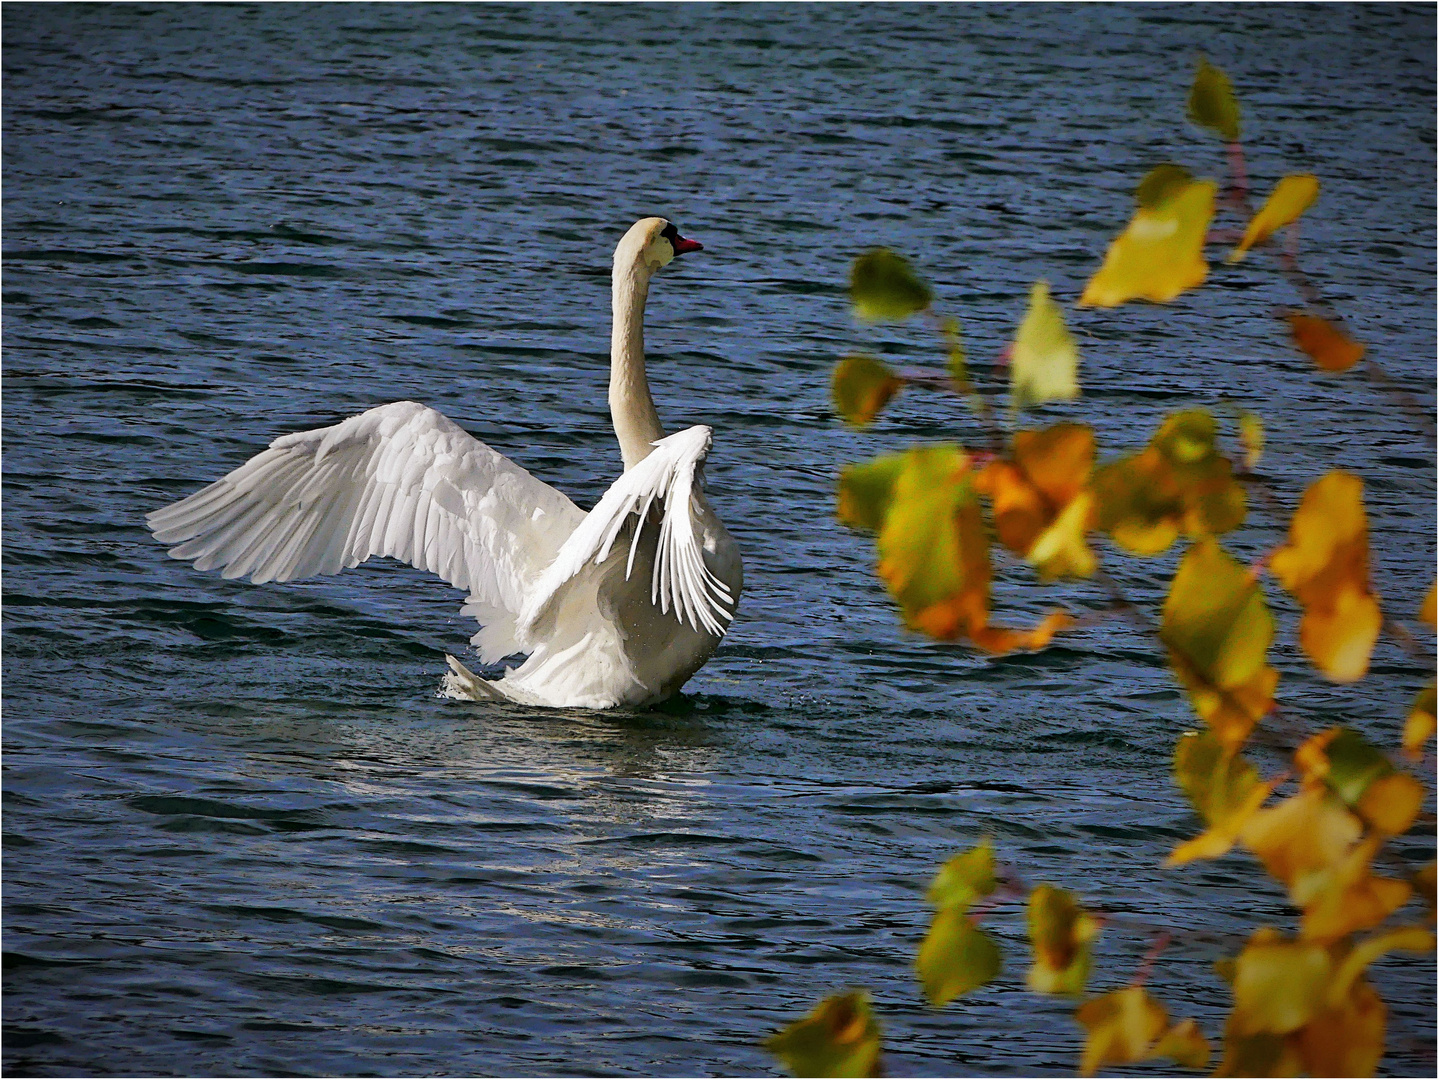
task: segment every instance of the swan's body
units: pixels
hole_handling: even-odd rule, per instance
[[[472,640],[486,664],[523,652],[528,658],[496,680],[480,679],[451,656],[445,691],[463,699],[503,698],[534,705],[600,708],[656,702],[673,694],[712,654],[733,616],[742,583],[740,553],[702,492],[702,468],[712,429],[699,425],[665,437],[648,388],[643,359],[643,312],[651,275],[681,252],[699,249],[662,218],[648,218],[633,226],[615,249],[610,407],[626,470],[590,513],[428,407],[407,401],[380,406],[328,428],[287,435],[214,484],[147,517],[156,539],[176,545],[169,554],[231,577],[286,581],[337,572],[379,554],[431,571],[471,595],[463,609],[483,625]]]

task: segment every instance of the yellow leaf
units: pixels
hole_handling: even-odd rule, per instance
[[[1027,977],[1028,988],[1040,993],[1077,995],[1083,992],[1090,966],[1091,943],[1100,931],[1099,923],[1081,907],[1070,892],[1042,883],[1032,891],[1028,903],[1028,930],[1035,958]]]
[[[1240,840],[1259,857],[1271,875],[1291,888],[1302,887],[1310,875],[1323,871],[1341,860],[1360,837],[1362,830],[1359,820],[1323,785],[1312,785],[1271,807],[1264,808],[1253,814],[1241,829]]]
[[[1210,1056],[1210,1049],[1207,1041],[1193,1019],[1186,1019],[1173,1027],[1163,1035],[1153,1049],[1151,1056],[1170,1058],[1182,1067],[1201,1071],[1207,1066]]]
[[[1003,968],[999,947],[990,936],[978,928],[961,908],[945,906],[936,913],[929,931],[916,956],[915,967],[930,1005],[938,1007],[994,979]]]
[[[1338,373],[1348,370],[1365,355],[1365,347],[1351,338],[1342,328],[1319,316],[1300,313],[1291,313],[1287,317],[1295,344],[1315,361],[1322,370]]]
[[[1424,798],[1424,786],[1406,772],[1395,770],[1373,781],[1356,802],[1355,808],[1362,818],[1380,835],[1395,836],[1406,832],[1416,819]]]
[[[838,488],[837,518],[844,524],[854,528],[877,532],[881,529],[892,499],[895,483],[906,464],[906,455],[896,454],[879,457],[867,463],[848,465],[842,470]]]
[[[1251,221],[1241,242],[1228,259],[1231,264],[1240,261],[1251,247],[1263,241],[1279,229],[1296,221],[1314,201],[1319,191],[1319,180],[1311,174],[1286,175],[1278,182],[1263,206]]]
[[[1086,491],[1075,497],[1043,532],[1034,541],[1027,556],[1043,580],[1065,577],[1090,577],[1097,569],[1097,560],[1087,541],[1088,528],[1093,515],[1093,495]]]
[[[1199,836],[1178,846],[1165,862],[1165,866],[1176,866],[1200,858],[1218,858],[1231,849],[1244,825],[1261,806],[1276,784],[1260,783],[1256,771],[1245,759],[1210,733],[1189,732],[1181,738],[1176,748],[1174,771],[1176,783],[1186,792],[1195,808],[1209,828]]]
[[[1088,1030],[1080,1067],[1081,1076],[1092,1076],[1105,1064],[1130,1064],[1150,1056],[1151,1049],[1169,1027],[1167,1011],[1140,986],[1131,986],[1088,1000],[1076,1012],[1076,1018]]]
[[[1014,409],[1049,400],[1078,397],[1077,369],[1079,358],[1077,346],[1065,323],[1062,308],[1050,298],[1048,283],[1041,280],[1033,284],[1027,313],[1018,330],[1012,348],[1010,371],[1011,404]]]
[[[1305,652],[1320,670],[1333,681],[1354,681],[1367,671],[1369,659],[1383,619],[1370,589],[1367,528],[1361,479],[1336,469],[1310,484],[1290,524],[1289,542],[1270,558],[1270,569],[1305,608],[1299,636]]]
[[[765,1046],[797,1077],[874,1077],[882,1074],[880,1063],[881,1037],[879,1027],[872,1014],[867,992],[856,990],[826,998],[807,1016],[767,1039]]]
[[[1420,620],[1428,625],[1433,629],[1436,625],[1436,587],[1439,587],[1439,583],[1433,583],[1421,604],[1419,615]]]
[[[1365,939],[1355,944],[1339,962],[1329,987],[1330,1004],[1341,1004],[1354,983],[1359,980],[1365,969],[1382,955],[1395,950],[1423,953],[1435,950],[1435,937],[1431,932],[1419,927],[1400,927]]]
[[[929,888],[927,898],[937,908],[955,908],[965,911],[977,900],[990,895],[996,887],[993,849],[990,841],[986,839],[969,850],[951,858],[941,867]]]
[[[1201,54],[1198,59],[1196,74],[1188,101],[1188,116],[1195,124],[1212,129],[1230,142],[1238,142],[1240,134],[1239,110],[1228,75],[1221,69],[1213,65]]]
[[[1255,579],[1208,537],[1196,543],[1180,562],[1164,606],[1160,637],[1168,647],[1175,673],[1190,692],[1192,705],[1225,745],[1237,746],[1270,707],[1277,676],[1264,661],[1275,628]]]
[[[1237,959],[1233,986],[1234,1002],[1232,1018],[1236,1035],[1265,1033],[1283,1035],[1303,1027],[1323,1005],[1331,971],[1330,954],[1322,946],[1303,942],[1290,942],[1269,930],[1255,933]]]
[[[846,422],[856,427],[863,427],[869,424],[884,406],[905,383],[887,364],[865,355],[852,355],[843,359],[835,368],[832,379],[832,396],[837,410]]]
[[[1165,303],[1204,281],[1209,267],[1203,256],[1204,241],[1214,210],[1216,186],[1212,181],[1195,181],[1157,206],[1137,208],[1126,230],[1111,243],[1101,269],[1089,280],[1078,306],[1114,307],[1136,298]]]
[[[1085,538],[1090,516],[1091,499],[1085,489],[1095,456],[1092,431],[1084,425],[1060,424],[1038,431],[1022,431],[1015,434],[1012,461],[993,461],[976,477],[975,488],[991,499],[996,535],[1005,546],[1033,562],[1043,579],[1066,575],[1087,576],[1095,570],[1095,560]]]
[[[1300,643],[1304,651],[1324,674],[1335,682],[1353,682],[1367,674],[1370,657],[1383,623],[1382,613],[1375,598],[1360,587],[1339,587],[1323,604],[1306,610],[1300,624]]]
[[[1242,411],[1239,418],[1240,440],[1245,449],[1245,470],[1252,472],[1262,458],[1265,441],[1265,435],[1263,421],[1258,415],[1248,411]]]
[[[1432,681],[1416,695],[1409,714],[1406,720],[1402,738],[1402,744],[1405,754],[1413,760],[1422,759],[1424,744],[1435,735],[1436,727],[1436,682]]]
[[[1328,943],[1381,922],[1408,900],[1412,889],[1408,882],[1372,876],[1370,864],[1382,841],[1378,836],[1359,842],[1342,858],[1330,867],[1299,876],[1291,892],[1295,901],[1305,907],[1300,934],[1305,940]]]
[[[1316,1013],[1294,1039],[1305,1072],[1316,1077],[1364,1077],[1374,1075],[1383,1053],[1386,1022],[1386,1007],[1367,980],[1354,983],[1343,1000]]]
[[[852,266],[850,281],[850,295],[856,314],[867,321],[902,320],[929,307],[932,300],[931,290],[914,272],[903,257],[885,248],[875,248],[858,257]]]

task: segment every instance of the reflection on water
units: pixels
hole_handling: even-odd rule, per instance
[[[1403,387],[1429,401],[1434,351],[1434,11],[1393,5],[1120,7],[108,6],[10,6],[4,41],[5,1069],[12,1073],[754,1074],[773,1068],[757,1041],[832,989],[873,987],[896,1075],[1071,1073],[1080,1036],[1065,1008],[1023,991],[1021,919],[998,920],[1011,968],[992,988],[940,1013],[922,1005],[910,966],[927,917],[922,891],[936,863],[985,834],[1028,880],[1058,882],[1132,918],[1236,938],[1258,923],[1289,925],[1283,897],[1242,858],[1164,872],[1157,864],[1195,825],[1168,772],[1175,735],[1194,721],[1150,640],[1118,620],[1065,635],[1044,654],[995,660],[906,636],[871,575],[872,547],[831,516],[837,463],[970,430],[945,397],[915,394],[862,435],[840,427],[825,401],[831,363],[860,345],[904,366],[935,360],[925,326],[854,327],[844,304],[846,261],[876,242],[910,253],[963,326],[976,371],[1003,348],[1038,276],[1070,303],[1128,209],[1133,179],[1164,158],[1215,172],[1215,148],[1181,119],[1193,52],[1201,48],[1236,75],[1258,188],[1293,170],[1324,177],[1304,238],[1356,332]],[[666,425],[713,424],[709,494],[746,553],[747,585],[738,623],[683,699],[655,712],[603,716],[438,700],[444,651],[462,653],[470,632],[454,590],[392,564],[285,587],[226,582],[167,559],[142,529],[143,514],[235,466],[275,436],[405,397],[428,402],[588,506],[619,467],[605,406],[609,252],[628,223],[652,211],[672,217],[707,250],[655,284],[646,327],[654,390]],[[1074,314],[1086,397],[1042,414],[1093,419],[1107,453],[1144,442],[1167,410],[1242,404],[1266,415],[1271,478],[1283,501],[1336,461],[1365,475],[1385,610],[1412,612],[1434,572],[1434,446],[1360,380],[1314,377],[1270,317],[1293,296],[1250,267],[1213,266],[1213,286],[1170,306]],[[1388,745],[1425,674],[1387,643],[1363,685],[1322,686],[1281,640],[1285,694]],[[1384,961],[1376,977],[1390,1007],[1390,1071],[1432,1074],[1434,984],[1413,963]],[[1218,1032],[1228,995],[1203,948],[1175,939],[1151,983],[1170,1008]],[[1102,937],[1095,971],[1103,989],[1129,977],[1149,940],[1116,932]],[[1050,601],[1008,570],[995,588],[1009,622],[1031,624]],[[1173,558],[1123,566],[1130,595],[1157,604]],[[1232,538],[1240,557],[1257,558],[1275,538],[1257,527]],[[1075,607],[1103,606],[1105,594],[1082,584],[1056,593]],[[1421,862],[1433,847],[1418,835],[1399,845]]]

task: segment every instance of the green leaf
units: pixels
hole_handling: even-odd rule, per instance
[[[1371,783],[1394,772],[1394,768],[1384,754],[1364,740],[1360,735],[1348,728],[1341,728],[1339,733],[1326,747],[1329,769],[1324,781],[1347,805],[1355,806]]]
[[[767,1039],[764,1045],[797,1077],[871,1077],[880,1075],[881,1032],[870,1010],[869,994],[856,990],[826,998],[807,1016]]]
[[[1011,401],[1014,409],[1049,400],[1078,397],[1077,369],[1079,358],[1077,346],[1065,323],[1062,308],[1051,299],[1047,282],[1040,280],[1032,286],[1028,311],[1018,330],[1013,344],[1011,362]]]
[[[894,454],[879,457],[865,463],[849,465],[842,470],[839,482],[837,516],[842,523],[851,527],[877,532],[882,528],[891,503],[897,478],[906,466],[908,454]]]
[[[943,320],[942,329],[947,345],[948,358],[947,369],[953,384],[959,392],[967,394],[972,392],[967,369],[967,355],[963,343],[959,321],[951,317]]]
[[[868,321],[902,320],[929,307],[932,300],[932,291],[913,271],[903,257],[885,248],[875,248],[858,257],[852,266],[850,282],[851,300],[859,317]]]
[[[856,354],[844,358],[835,368],[832,379],[832,395],[837,410],[846,422],[856,427],[866,427],[905,383],[889,366],[872,357]]]
[[[948,860],[939,870],[929,888],[927,895],[930,902],[938,909],[953,908],[966,911],[975,901],[991,894],[996,886],[993,849],[989,838],[969,850]]]
[[[1240,113],[1229,78],[1223,70],[1210,64],[1202,54],[1198,58],[1197,71],[1188,101],[1188,116],[1196,124],[1214,130],[1229,142],[1239,141],[1240,133]]]
[[[1208,537],[1194,544],[1181,561],[1165,601],[1160,636],[1211,684],[1222,689],[1238,686],[1253,678],[1265,665],[1265,655],[1274,635],[1274,624],[1254,576]]]
[[[1135,197],[1139,205],[1146,208],[1156,208],[1169,201],[1172,197],[1182,194],[1194,181],[1192,174],[1184,167],[1171,163],[1163,163],[1150,170],[1136,188]]]
[[[946,907],[937,912],[929,932],[916,957],[915,967],[930,1005],[938,1007],[994,979],[1002,969],[1002,957],[998,946],[991,937],[975,926],[968,915],[958,907]]]

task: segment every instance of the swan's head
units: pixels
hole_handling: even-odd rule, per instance
[[[638,270],[646,277],[668,264],[678,255],[704,249],[699,242],[682,237],[674,224],[662,217],[649,217],[636,222],[620,241],[615,253],[615,270],[617,274]]]

